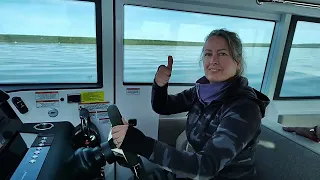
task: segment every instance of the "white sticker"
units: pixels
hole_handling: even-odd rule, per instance
[[[126,94],[129,95],[139,95],[140,93],[140,88],[127,88],[126,90]]]
[[[53,91],[51,92],[35,92],[35,99],[38,100],[59,100],[59,95],[58,91]]]
[[[107,110],[108,106],[109,108],[110,102],[98,102],[96,103],[83,103],[79,104],[79,109],[81,108],[85,108],[89,111],[90,115],[90,119],[93,121],[95,121],[101,123],[110,123],[108,114]]]
[[[59,95],[58,91],[50,91],[46,92],[35,92],[36,107],[39,108],[54,108],[59,107]]]
[[[109,108],[110,102],[97,102],[95,103],[81,103],[80,102],[79,107],[84,108],[85,108],[90,112],[94,112],[98,110],[107,110],[108,106]]]
[[[52,108],[59,107],[59,100],[38,100],[40,101],[36,101],[36,107],[39,108]]]
[[[90,112],[90,116],[91,120],[94,120],[100,123],[107,122],[109,122],[109,118],[108,113],[107,111],[97,111],[95,112]]]

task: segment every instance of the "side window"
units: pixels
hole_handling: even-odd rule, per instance
[[[271,21],[243,18],[213,15],[153,8],[125,5],[124,12],[124,83],[130,84],[139,83],[152,83],[155,74],[159,65],[167,63],[167,56],[172,54],[174,61],[172,75],[170,81],[172,83],[195,83],[197,79],[204,75],[202,63],[200,61],[200,56],[205,37],[213,30],[223,28],[238,33],[243,43],[243,49],[246,66],[245,75],[249,80],[250,85],[257,89],[260,89],[267,60],[274,29],[275,22]]]
[[[311,97],[320,96],[320,65],[319,61],[320,57],[320,38],[319,34],[320,30],[320,21],[315,19],[299,17],[294,17],[291,23],[291,32],[289,33],[281,71],[280,74],[280,78],[277,89],[278,93],[278,98],[296,98]],[[277,92],[276,95],[277,98]]]
[[[9,1],[0,1],[0,84],[21,84],[70,83],[98,83],[97,53],[96,14],[96,3],[83,1],[66,1],[62,0],[48,1],[32,1],[11,0]]]

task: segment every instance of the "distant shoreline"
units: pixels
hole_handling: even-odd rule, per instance
[[[56,43],[79,44],[95,44],[96,42],[96,38],[88,37],[74,37],[54,36],[50,36],[28,35],[16,35],[0,34],[0,42],[15,43]],[[196,42],[178,41],[156,40],[133,39],[125,39],[124,42],[125,45],[147,45],[170,46],[203,46],[204,42]],[[320,43],[318,44],[294,44],[293,43],[292,48],[320,48]],[[243,43],[244,48],[245,47],[270,47],[270,44],[266,43]]]
[[[59,43],[78,44],[95,44],[96,42],[96,38],[86,37],[72,37],[52,36],[48,36],[28,35],[14,35],[0,34],[0,42],[19,43]]]

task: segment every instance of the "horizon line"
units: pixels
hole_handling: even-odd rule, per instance
[[[8,34],[0,34],[0,42],[16,43],[19,42],[42,43],[70,43],[91,44],[95,44],[96,42],[96,37],[92,37],[70,36],[57,36],[35,35],[30,35]],[[203,42],[185,41],[165,40],[140,39],[124,39],[124,44],[127,45],[162,45],[189,46],[201,46],[205,43]],[[258,46],[269,47],[271,43],[265,43],[245,42],[247,43],[242,43],[244,47],[245,46],[254,46],[254,45]],[[297,47],[305,46],[316,47],[320,47],[320,43],[301,43],[297,44],[293,44],[291,45]]]

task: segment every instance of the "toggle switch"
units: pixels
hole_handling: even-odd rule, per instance
[[[137,119],[129,119],[128,122],[128,124],[132,126],[136,126],[137,124]]]

